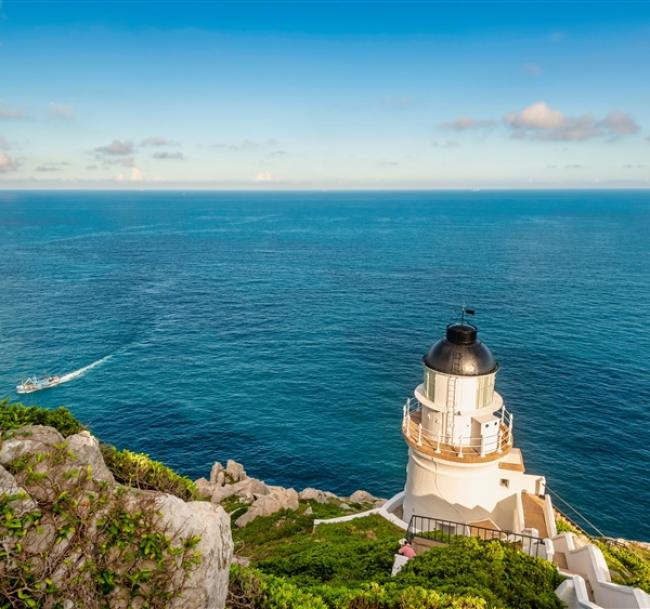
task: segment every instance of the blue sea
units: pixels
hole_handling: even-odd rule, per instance
[[[314,486],[347,495],[359,487],[387,497],[403,487],[407,450],[400,434],[402,405],[422,376],[420,359],[465,303],[475,307],[480,334],[502,365],[496,384],[515,416],[515,440],[524,452],[528,472],[546,474],[549,486],[608,534],[650,540],[650,191],[558,192],[315,193],[106,193],[62,192],[0,193],[0,394],[13,398],[16,381],[31,374],[72,372],[105,357],[112,356],[66,385],[24,397],[26,402],[51,407],[66,405],[104,441],[147,453],[193,478],[207,475],[213,461],[233,458],[244,463],[251,475],[285,486]]]

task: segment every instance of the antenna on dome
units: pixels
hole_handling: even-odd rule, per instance
[[[466,315],[474,316],[476,312],[475,308],[470,308],[465,305],[464,304],[461,308],[461,325],[465,325]]]

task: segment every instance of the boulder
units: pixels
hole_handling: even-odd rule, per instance
[[[349,504],[345,503],[342,503],[339,505],[340,509],[341,509],[345,511],[351,511],[352,509],[352,508]]]
[[[63,443],[63,437],[57,430],[51,427],[39,425],[29,425],[18,429],[7,432],[3,435],[2,443],[0,447],[0,465],[7,465],[19,457],[25,454],[35,454],[47,451],[57,445]]]
[[[227,486],[215,487],[210,499],[211,503],[218,504],[226,499],[236,494],[237,490],[234,485],[225,485]]]
[[[225,471],[221,471],[217,474],[215,482],[215,486],[223,486],[225,483]]]
[[[300,492],[299,498],[304,501],[308,501],[312,500],[318,503],[323,504],[338,497],[335,494],[327,491],[322,491],[311,487],[307,487]]]
[[[166,526],[172,535],[176,534],[184,536],[193,535],[200,536],[201,539],[196,549],[201,555],[201,564],[191,572],[183,593],[169,603],[169,609],[185,609],[189,607],[205,609],[224,609],[228,586],[230,562],[233,554],[233,545],[230,527],[230,518],[223,508],[207,502],[186,502],[174,496],[162,494],[155,503],[160,513],[161,522]]]
[[[219,503],[231,496],[236,495],[243,497],[252,496],[255,498],[268,494],[270,491],[266,484],[261,481],[254,478],[245,478],[245,479],[233,484],[215,487],[212,494],[211,501],[214,503]]]
[[[303,515],[313,515],[313,510],[311,506],[309,506],[304,510]]]
[[[349,497],[349,501],[355,503],[359,503],[374,502],[378,499],[366,491],[362,490],[357,490]]]
[[[222,472],[224,468],[220,462],[215,462],[211,469],[210,476],[209,480],[212,485],[218,485],[218,475]]]
[[[16,513],[23,514],[37,509],[37,505],[21,486],[20,487],[13,475],[0,465],[0,496],[6,497],[10,495],[15,497],[8,502],[10,506]]]
[[[235,482],[241,481],[247,477],[245,470],[243,465],[235,461],[230,459],[227,463],[225,471],[231,479]]]
[[[200,478],[195,480],[195,484],[200,495],[206,497],[210,498],[215,490],[215,486],[209,481],[205,478]]]
[[[83,431],[68,437],[66,441],[68,450],[75,456],[76,464],[80,466],[90,466],[91,470],[91,475],[93,479],[111,483],[115,482],[114,478],[104,461],[100,448],[99,441],[87,431]]]
[[[258,497],[248,510],[236,520],[237,527],[243,527],[256,518],[260,516],[268,516],[285,509],[294,511],[298,509],[299,505],[298,493],[293,489],[284,489],[280,487],[271,487],[271,493]]]

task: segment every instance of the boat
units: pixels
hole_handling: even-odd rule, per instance
[[[57,385],[62,381],[62,377],[58,375],[49,375],[51,376],[31,377],[25,380],[16,386],[16,392],[19,394],[25,394],[34,392],[49,388]]]

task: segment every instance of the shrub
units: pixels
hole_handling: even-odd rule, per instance
[[[196,548],[200,538],[192,536],[184,537],[159,523],[155,497],[120,487],[116,488],[92,478],[91,467],[78,467],[65,442],[43,453],[23,455],[7,466],[27,493],[0,496],[0,607],[15,609],[47,608],[62,609],[73,598],[75,609],[102,609],[119,606],[165,609],[169,603],[186,589],[189,575],[202,560]]]
[[[515,609],[560,609],[563,605],[553,592],[563,579],[552,564],[540,558],[533,558],[512,547],[497,541],[482,542],[475,538],[458,537],[448,545],[436,547],[408,562],[395,580],[406,585],[417,585],[443,592],[478,596],[485,599],[490,605]]]
[[[440,593],[420,587],[412,587],[404,588],[394,583],[383,585],[375,583],[364,584],[358,587],[336,587],[323,585],[309,589],[302,589],[283,578],[265,574],[257,570],[234,565],[231,569],[229,593],[227,604],[228,609],[487,609],[485,601],[479,598]]]
[[[120,450],[110,445],[102,445],[101,448],[105,463],[118,482],[140,489],[160,491],[175,495],[184,500],[188,501],[202,499],[193,481],[176,473],[171,469],[159,462],[151,459],[148,455],[141,453],[135,453],[125,449]]]
[[[62,407],[50,410],[36,406],[27,406],[17,402],[11,403],[7,398],[0,402],[0,430],[5,431],[29,425],[41,425],[50,426],[56,429],[65,437],[78,433],[85,428],[66,408]]]

